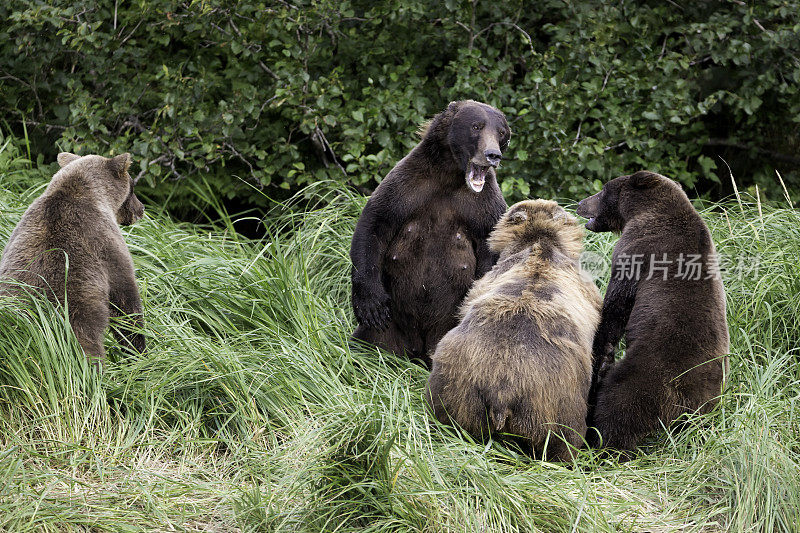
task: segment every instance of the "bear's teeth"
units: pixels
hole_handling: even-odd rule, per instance
[[[485,178],[489,169],[488,167],[483,167],[470,162],[469,168],[466,174],[466,182],[470,189],[477,193],[481,191],[485,183]]]

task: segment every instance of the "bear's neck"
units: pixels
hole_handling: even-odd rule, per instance
[[[510,239],[501,253],[501,257],[514,255],[527,250],[528,251],[534,253],[541,259],[548,260],[552,260],[559,257],[568,257],[577,256],[580,252],[581,242],[573,243],[566,236],[562,238],[558,233],[558,231],[547,228],[532,228],[520,235],[517,235]]]

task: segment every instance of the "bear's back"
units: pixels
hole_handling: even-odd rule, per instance
[[[58,187],[48,190],[31,204],[12,233],[0,259],[0,277],[11,278],[26,284],[39,287],[49,287],[58,293],[63,286],[65,271],[69,267],[72,276],[80,277],[84,265],[94,264],[99,261],[108,240],[109,230],[121,234],[116,223],[109,224],[108,215],[104,214],[90,195],[75,194],[73,190]]]
[[[663,350],[668,351],[677,343],[685,347],[688,354],[704,360],[708,353],[720,355],[728,351],[728,330],[726,318],[726,300],[718,257],[708,227],[687,199],[685,211],[662,217],[656,222],[629,224],[625,229],[614,251],[614,263],[619,269],[615,276],[638,275],[637,294],[626,331],[628,343],[642,337],[649,346],[657,339],[663,343]],[[636,261],[641,261],[641,270],[636,272]]]
[[[581,277],[577,264],[563,256],[555,261],[544,260],[536,250],[526,249],[498,264],[492,272],[476,284],[462,310],[463,320],[441,340],[433,358],[433,371],[427,388],[437,418],[445,422],[451,417],[474,436],[487,435],[486,431],[515,434],[526,438],[535,449],[539,450],[547,438],[548,429],[558,432],[567,427],[565,438],[578,447],[585,431],[586,401],[591,381],[591,348],[593,336],[600,318],[600,295],[593,283]]]
[[[462,323],[443,339],[441,349],[437,349],[435,359],[460,359],[459,367],[468,374],[481,367],[490,366],[493,370],[483,373],[488,376],[504,373],[512,376],[517,387],[537,395],[543,390],[551,390],[550,382],[570,375],[582,389],[587,388],[591,369],[591,344],[600,316],[601,297],[594,284],[582,278],[576,265],[564,257],[557,263],[542,260],[539,254],[527,251],[519,254],[521,261],[512,267],[498,265],[505,272],[479,280],[462,308]],[[456,351],[450,352],[448,344],[453,340]]]

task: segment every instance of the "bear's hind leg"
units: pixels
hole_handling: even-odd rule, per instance
[[[412,343],[403,333],[392,320],[386,329],[381,331],[361,325],[358,326],[352,335],[352,339],[364,344],[376,346],[386,351],[399,355],[405,354],[410,357],[418,357],[419,347],[415,352],[414,347],[421,343]]]
[[[482,396],[476,389],[468,387],[464,390],[454,390],[444,391],[442,386],[438,388],[446,395],[450,393],[449,397],[442,398],[439,403],[434,405],[435,415],[440,422],[451,425],[456,425],[469,434],[478,442],[484,442],[489,439],[492,433],[490,426],[490,418],[487,406]]]
[[[427,329],[424,333],[420,332],[420,341],[422,345],[415,357],[419,357],[429,369],[431,366],[431,357],[436,350],[438,344],[445,335],[452,329],[458,325],[458,321],[454,319],[444,323],[439,323]]]
[[[586,431],[585,423],[580,427],[560,427],[552,429],[548,436],[548,444],[546,452],[546,460],[552,462],[569,462],[573,460],[578,451],[584,444],[584,435]]]
[[[144,323],[141,300],[135,280],[131,272],[129,276],[124,276],[112,285],[110,293],[110,310],[113,316],[118,318],[117,322],[112,328],[112,332],[122,348],[130,353],[145,353],[146,347],[145,336],[141,333]]]
[[[611,380],[599,393],[593,421],[591,425],[595,427],[603,442],[593,442],[593,444],[618,450],[631,451],[635,450],[640,440],[660,427],[660,420],[659,397],[664,394],[662,390],[647,390],[635,388],[624,382],[615,382]],[[589,435],[596,433],[593,429],[589,429]],[[601,439],[591,439],[596,441]]]
[[[99,368],[105,359],[104,338],[104,333],[108,325],[109,317],[108,305],[96,302],[87,304],[83,304],[73,300],[70,310],[70,324],[89,362]]]

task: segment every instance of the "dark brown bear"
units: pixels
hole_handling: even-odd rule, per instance
[[[395,353],[429,361],[429,353],[444,334],[457,324],[456,310],[472,283],[492,267],[494,258],[486,243],[487,236],[507,207],[497,184],[495,171],[508,144],[510,131],[503,113],[488,105],[468,100],[452,103],[424,129],[421,142],[390,171],[371,196],[356,225],[350,252],[352,263],[352,302],[359,325],[353,337]]]
[[[499,261],[492,270],[476,282],[468,294],[461,309],[462,322],[444,336],[434,352],[426,396],[437,419],[444,423],[453,421],[476,438],[509,434],[521,439],[527,449],[550,460],[563,461],[571,458],[573,449],[583,445],[586,428],[587,402],[592,370],[592,342],[600,319],[601,297],[590,277],[581,274],[578,259],[582,249],[583,230],[575,218],[551,200],[527,200],[512,206],[489,237],[491,249],[500,254]]]
[[[0,292],[13,293],[28,285],[44,291],[53,302],[63,303],[65,293],[68,304],[70,324],[87,357],[97,365],[105,355],[103,337],[111,316],[125,316],[135,329],[142,327],[142,308],[138,289],[135,281],[133,262],[117,224],[132,224],[143,216],[144,207],[133,192],[134,183],[128,173],[131,157],[126,153],[110,159],[96,155],[79,156],[68,153],[60,153],[57,160],[61,168],[53,177],[45,191],[26,211],[11,235],[0,260],[0,279],[13,279],[0,284]],[[141,352],[146,348],[142,333],[132,331],[123,326],[116,334],[123,347]]]
[[[593,346],[593,390],[590,396],[589,427],[587,439],[593,446],[598,444],[598,432],[604,446],[622,450],[634,450],[643,437],[664,425],[668,426],[684,413],[709,411],[718,401],[727,367],[729,340],[726,318],[726,301],[714,245],[707,227],[679,185],[666,177],[651,172],[641,171],[632,175],[619,177],[607,183],[601,192],[580,202],[576,213],[589,219],[586,228],[596,232],[623,232],[613,251],[611,277],[604,300],[601,321]],[[625,358],[614,364],[614,352],[623,335],[626,342]]]

